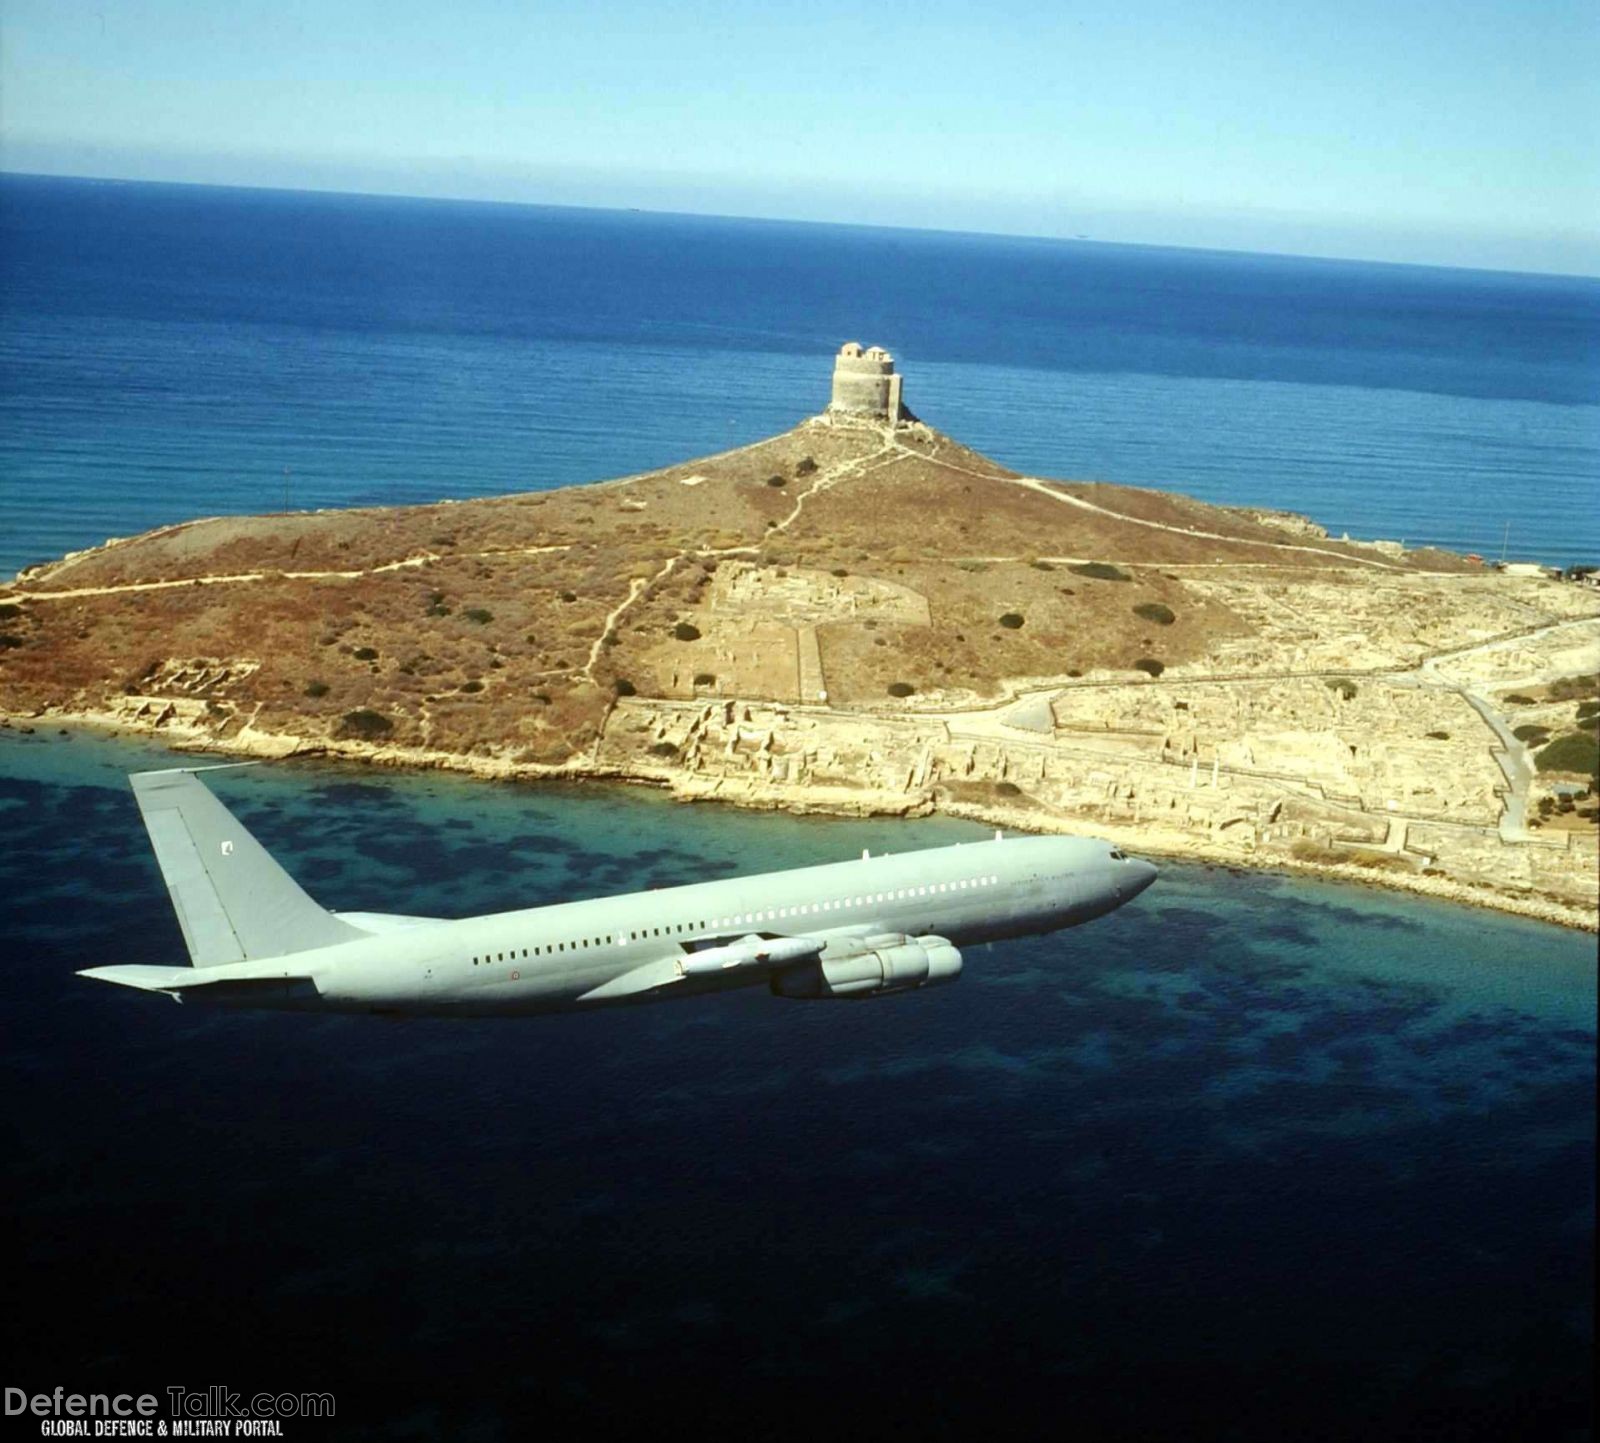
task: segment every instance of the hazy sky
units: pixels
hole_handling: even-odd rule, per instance
[[[664,0],[579,3],[500,0],[0,0],[0,167],[9,170],[460,196],[895,224],[1600,274],[1600,6],[1593,0],[1208,0],[1125,0],[1121,2],[819,0],[787,6]]]

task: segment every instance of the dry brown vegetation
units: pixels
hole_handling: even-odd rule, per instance
[[[1288,571],[1338,562],[1282,547],[1294,538],[1235,513],[1164,494],[1103,485],[1063,488],[1099,506],[1167,526],[1216,531],[1224,542],[1126,522],[1012,481],[1007,470],[928,429],[808,424],[753,447],[595,486],[430,506],[204,520],[162,530],[27,573],[0,605],[0,710],[99,709],[127,696],[205,701],[219,735],[245,724],[315,739],[351,735],[351,714],[373,714],[367,733],[394,744],[557,764],[593,741],[616,694],[694,696],[746,676],[749,694],[794,701],[802,632],[813,634],[831,703],[889,707],[891,684],[910,686],[913,706],[940,694],[995,695],[1007,679],[1168,667],[1206,657],[1221,641],[1250,634],[1252,622],[1163,568],[1266,561]],[[741,615],[710,606],[717,566],[736,560],[756,566],[772,597]],[[916,602],[874,615],[863,599],[868,582]],[[1074,559],[1116,563],[1128,579],[1109,580],[1071,568]],[[816,602],[804,618],[785,611],[797,586]],[[1447,570],[1467,565],[1456,558],[1423,559]]]

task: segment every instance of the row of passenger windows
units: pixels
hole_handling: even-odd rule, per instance
[[[584,938],[472,957],[473,965],[486,965],[520,958],[537,957],[607,945],[619,945],[687,932],[704,932],[796,917],[822,914],[907,899],[954,892],[999,884],[997,875],[867,894],[832,901],[774,908],[686,923],[638,929],[608,937]]]

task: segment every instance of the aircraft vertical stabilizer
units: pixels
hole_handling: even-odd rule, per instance
[[[366,934],[336,918],[313,901],[189,769],[131,774],[130,781],[172,900],[193,963],[196,967],[282,956],[358,939]]]

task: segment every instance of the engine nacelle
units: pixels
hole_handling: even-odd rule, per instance
[[[836,956],[826,956],[774,973],[769,982],[774,995],[800,999],[848,998],[893,993],[955,981],[962,969],[961,953],[945,938],[931,935],[914,938],[870,939],[858,950]]]

